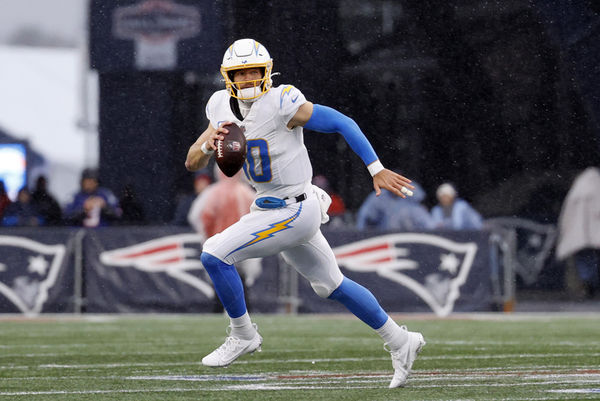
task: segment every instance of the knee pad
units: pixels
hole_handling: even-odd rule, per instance
[[[310,282],[311,286],[315,292],[318,296],[324,298],[328,298],[341,284],[344,278],[344,276],[340,274],[340,277],[338,278],[339,282],[334,282],[333,279],[326,282],[320,281],[319,282],[315,281]]]
[[[215,243],[214,236],[206,240],[202,246],[202,252],[203,254],[206,252],[210,254],[214,254],[214,247]]]
[[[323,283],[310,282],[311,286],[316,294],[320,297],[324,298],[328,298],[335,289],[322,284]]]

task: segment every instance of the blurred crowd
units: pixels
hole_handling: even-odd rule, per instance
[[[66,225],[71,226],[96,227],[109,225],[118,222],[125,222],[142,221],[144,217],[140,206],[131,204],[126,188],[121,199],[118,199],[110,189],[100,186],[97,171],[93,169],[85,169],[81,176],[80,189],[65,207],[61,208],[55,197],[48,190],[48,184],[46,176],[39,176],[31,190],[27,187],[21,188],[15,200],[11,202],[6,193],[4,183],[0,180],[0,225],[13,227],[58,226]],[[137,214],[137,218],[132,218],[132,214]]]
[[[86,169],[82,172],[79,191],[73,195],[72,200],[63,209],[48,189],[47,177],[41,176],[37,178],[32,188],[24,187],[19,191],[16,200],[12,201],[8,198],[4,185],[0,180],[0,226],[70,226],[97,227],[113,225],[142,225],[148,223],[145,213],[131,185],[125,185],[118,197],[112,190],[101,185],[96,169]],[[356,214],[347,210],[343,199],[332,187],[325,175],[316,175],[312,182],[327,192],[332,200],[328,213],[333,227],[355,227],[362,230],[399,231],[417,231],[447,229],[456,230],[477,230],[482,228],[482,216],[466,201],[458,196],[457,189],[450,182],[440,185],[436,193],[438,204],[429,210],[422,204],[426,197],[425,191],[418,183],[414,183],[414,196],[402,199],[384,190],[379,197],[373,191],[366,199]],[[196,226],[188,218],[194,204],[211,185],[220,172],[204,169],[194,175],[190,193],[181,193],[174,202],[175,206],[171,224],[179,226]]]
[[[437,188],[436,195],[438,203],[429,211],[423,203],[426,198],[426,193],[419,183],[413,181],[413,195],[403,199],[385,190],[378,196],[373,191],[365,199],[357,213],[354,224],[346,211],[342,198],[331,189],[325,177],[317,176],[313,182],[327,191],[334,200],[329,212],[334,226],[354,225],[360,230],[399,231],[457,230],[480,230],[483,226],[482,217],[467,201],[459,197],[457,190],[453,184],[443,183]]]

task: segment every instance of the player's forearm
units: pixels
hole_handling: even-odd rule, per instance
[[[214,150],[209,146],[209,141],[214,141],[214,135],[216,130],[209,124],[207,128],[190,148],[188,152],[185,164],[187,171],[196,171],[207,166],[209,160]]]
[[[211,154],[206,154],[202,149],[202,145],[205,141],[198,141],[190,147],[187,156],[185,166],[188,171],[196,171],[205,167],[206,167],[211,156]]]

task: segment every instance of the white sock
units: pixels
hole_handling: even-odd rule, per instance
[[[256,335],[256,330],[252,324],[252,323],[249,315],[247,311],[245,314],[237,318],[230,318],[231,326],[231,336],[236,337],[243,340],[251,340]]]
[[[388,317],[388,319],[384,325],[375,331],[382,337],[382,338],[387,345],[388,345],[389,349],[394,351],[399,349],[405,344],[408,339],[408,332],[404,329],[399,326],[392,318]]]

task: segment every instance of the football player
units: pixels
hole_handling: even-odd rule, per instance
[[[339,302],[382,337],[385,349],[391,353],[394,375],[389,388],[405,385],[414,361],[425,342],[421,333],[408,331],[394,322],[381,307],[371,292],[342,274],[330,246],[320,231],[320,224],[326,221],[327,195],[320,189],[311,185],[312,168],[303,139],[303,127],[322,133],[340,133],[362,160],[373,178],[373,185],[377,195],[384,189],[404,198],[413,187],[410,180],[384,167],[364,134],[352,119],[331,108],[309,102],[299,90],[291,85],[272,86],[273,62],[266,48],[253,39],[242,39],[234,42],[225,53],[221,67],[226,89],[215,92],[208,101],[206,112],[209,123],[206,129],[190,148],[185,165],[188,170],[195,171],[205,166],[216,149],[215,140],[224,140],[229,122],[234,122],[245,130],[247,141],[247,158],[243,168],[246,176],[258,193],[250,212],[230,227],[208,239],[204,244],[201,260],[215,287],[218,296],[230,318],[230,331],[224,344],[201,360],[204,365],[213,367],[226,366],[245,354],[259,350],[263,339],[247,313],[241,279],[233,264],[246,259],[281,253],[284,259],[309,281],[316,294]]]

